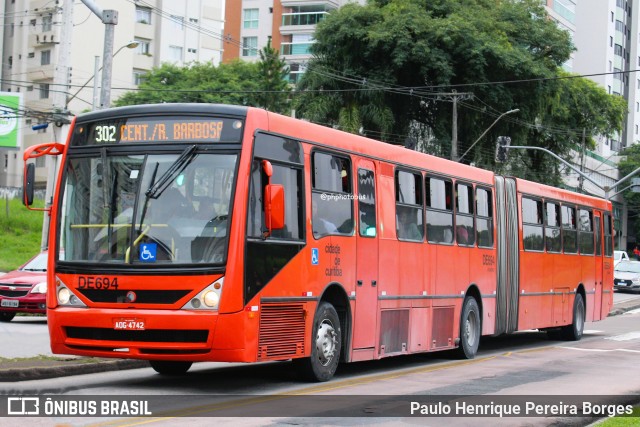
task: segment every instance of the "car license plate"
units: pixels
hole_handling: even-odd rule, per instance
[[[114,330],[145,330],[145,319],[135,319],[127,318],[129,319],[122,318],[120,319],[114,319]]]
[[[4,299],[0,302],[0,306],[5,307],[18,308],[19,306],[19,301],[17,300],[12,300]]]

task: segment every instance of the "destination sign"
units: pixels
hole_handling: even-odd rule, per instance
[[[71,144],[75,146],[117,144],[162,143],[167,142],[209,143],[222,142],[241,142],[243,122],[237,119],[202,117],[164,117],[160,118],[156,117],[145,118],[138,117],[125,119],[106,120],[87,124],[78,124],[75,129]]]

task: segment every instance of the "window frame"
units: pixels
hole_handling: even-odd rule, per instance
[[[453,197],[454,181],[449,177],[433,174],[426,174],[424,178],[425,198],[425,209],[426,239],[429,243],[436,244],[453,245],[455,240],[453,235],[454,231],[454,218]],[[450,226],[446,225],[443,226],[443,236],[442,240],[431,239],[435,232],[430,233],[430,218],[435,214],[439,216],[444,215],[450,217]],[[431,207],[431,180],[436,180],[443,183],[445,192],[444,197],[444,208]],[[450,235],[449,239],[444,238],[448,231]],[[431,217],[429,212],[432,212]]]
[[[350,236],[354,235],[355,228],[354,191],[353,168],[353,161],[350,155],[339,152],[321,149],[313,149],[310,154],[310,177],[312,210],[310,214],[312,225],[312,234],[316,240],[328,236]],[[347,172],[347,178],[346,183],[348,187],[345,192],[344,186],[345,182],[341,174],[342,186],[342,191],[337,191],[329,189],[324,189],[318,186],[317,182],[318,173],[321,173],[321,169],[316,170],[316,155],[323,155],[346,162],[346,169],[344,166],[341,170]],[[318,209],[323,211],[322,217],[328,217],[327,212],[331,211],[335,213],[335,210],[328,209],[326,203],[338,202],[342,200],[348,202],[350,217],[346,219],[339,225],[332,221],[338,232],[329,232],[325,234],[317,233],[313,230],[314,221],[313,204],[318,204]],[[343,226],[349,220],[351,225],[349,231],[339,231],[339,228]]]
[[[522,232],[522,241],[523,249],[527,252],[536,252],[541,253],[545,252],[546,246],[546,236],[544,227],[545,221],[545,206],[543,198],[538,197],[527,194],[523,194],[521,200]],[[539,245],[527,247],[528,237],[535,234],[528,234],[526,230],[536,231],[540,231],[534,235],[542,237]],[[525,212],[525,208],[529,214],[530,210],[529,207],[525,205],[525,201],[535,203],[535,212],[536,218],[535,222],[531,222]]]
[[[417,243],[422,243],[425,237],[424,204],[424,191],[423,176],[421,172],[404,168],[396,168],[394,175],[395,201],[395,220],[396,238],[401,241],[405,241]],[[400,237],[400,213],[405,210],[417,210],[418,214],[415,219],[422,219],[421,223],[416,222],[415,224],[420,234],[420,239],[407,237],[404,236]],[[407,201],[399,201],[400,191],[400,185],[402,181],[400,179],[400,174],[413,175],[414,189],[418,191],[414,195],[415,203],[411,203]]]
[[[494,213],[493,196],[494,192],[492,188],[476,185],[474,191],[475,201],[476,231],[476,245],[480,248],[495,248],[494,227]],[[488,234],[492,243],[487,246],[480,244],[480,241],[478,227],[478,221],[486,221],[488,225]],[[485,191],[487,194],[487,207],[489,216],[480,215],[478,207],[480,201],[478,195],[478,191]]]

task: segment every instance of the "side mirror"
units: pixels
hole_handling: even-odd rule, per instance
[[[265,216],[265,223],[267,230],[263,233],[263,237],[266,238],[271,234],[273,229],[280,229],[284,228],[285,217],[284,208],[284,186],[280,184],[271,184],[271,178],[273,174],[273,165],[267,160],[262,160],[261,164],[264,172],[267,177],[267,183],[264,188],[263,200]]]
[[[35,171],[35,163],[28,163],[25,170],[23,188],[23,203],[26,207],[33,205],[34,195]]]
[[[269,184],[265,186],[264,199],[265,221],[269,234],[275,229],[280,229],[284,228],[285,219],[284,202],[284,189],[283,185],[277,184]]]

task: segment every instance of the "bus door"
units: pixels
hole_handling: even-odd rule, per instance
[[[594,211],[594,223],[595,245],[595,287],[593,319],[596,320],[601,319],[602,305],[603,277],[603,267],[602,232],[603,228],[601,224],[601,213],[597,211]]]
[[[355,301],[355,311],[353,333],[353,349],[371,348],[375,347],[377,312],[378,250],[378,234],[376,206],[375,164],[367,160],[359,160],[357,173],[358,179],[358,230],[356,234],[357,247]]]

